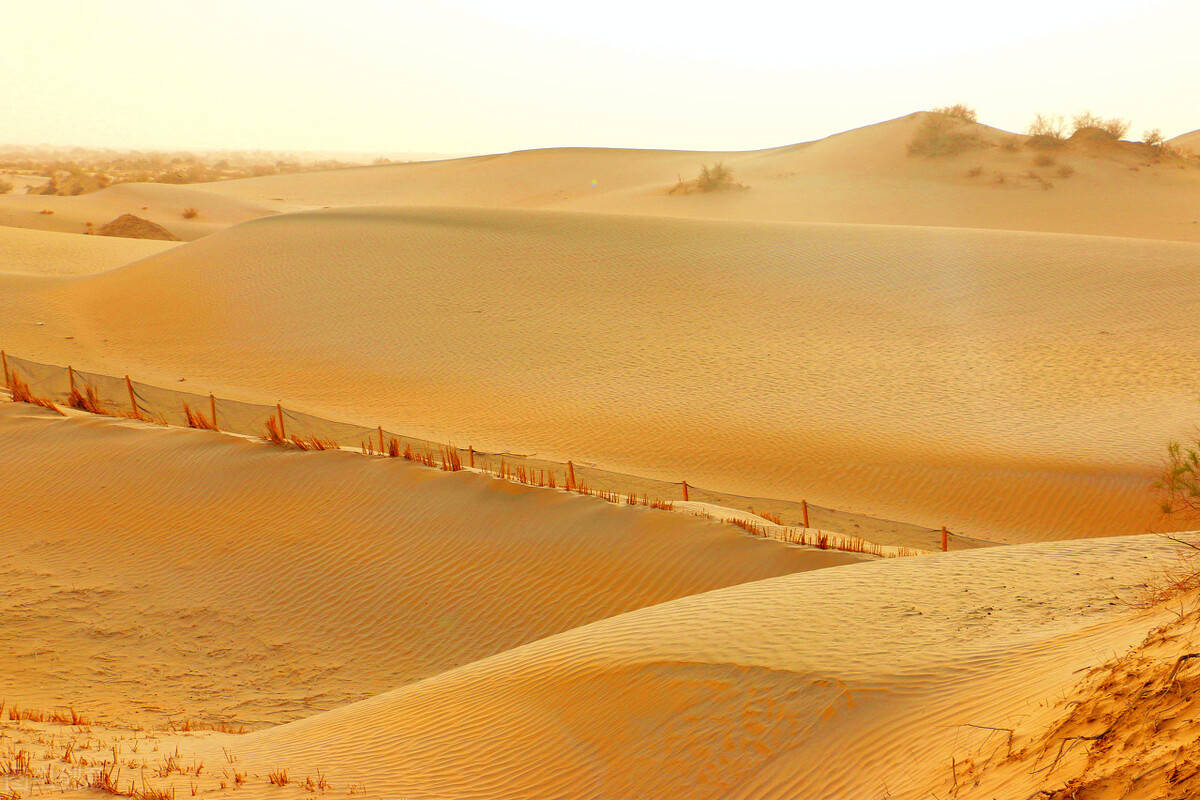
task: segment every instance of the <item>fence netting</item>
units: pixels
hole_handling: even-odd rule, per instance
[[[71,392],[72,376],[78,393],[92,388],[106,412],[121,416],[133,416],[135,411],[142,419],[167,425],[188,426],[186,408],[209,419],[215,409],[215,425],[220,431],[258,437],[265,433],[267,420],[282,410],[285,436],[314,437],[346,448],[379,450],[380,429],[322,418],[278,405],[256,404],[152,385],[120,376],[111,376],[40,362],[5,354],[9,374],[27,384],[33,394],[66,406]],[[786,526],[804,526],[806,511],[810,527],[862,538],[884,546],[940,550],[940,530],[818,506],[797,500],[745,496],[696,486],[687,483],[688,500],[740,511],[770,515]],[[381,435],[386,443],[397,439],[400,449],[440,454],[443,447],[454,447],[462,463],[495,472],[503,466],[514,473],[522,467],[527,475],[554,475],[557,484],[564,487],[569,470],[574,472],[575,482],[601,493],[630,494],[677,502],[684,500],[684,482],[671,482],[606,470],[584,462],[565,463],[532,458],[516,454],[480,451],[465,443],[448,444],[404,435],[384,428]],[[955,536],[957,546],[973,546],[973,541]]]

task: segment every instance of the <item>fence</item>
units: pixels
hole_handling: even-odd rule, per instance
[[[74,392],[86,398],[90,392],[104,413],[134,417],[166,425],[196,427],[196,411],[220,431],[257,437],[265,435],[267,419],[274,418],[285,434],[383,455],[394,440],[394,455],[408,451],[418,454],[453,452],[463,464],[508,479],[534,485],[552,484],[616,502],[629,502],[630,497],[671,502],[676,508],[736,524],[751,533],[790,542],[890,557],[915,555],[948,547],[942,531],[789,500],[744,496],[699,487],[685,481],[671,482],[610,471],[582,462],[555,462],[507,452],[490,452],[444,444],[388,431],[382,428],[335,421],[274,405],[249,403],[142,383],[125,376],[117,377],[18,358],[0,350],[6,387],[13,377],[28,385],[33,395],[67,406]],[[973,540],[951,536],[956,547],[978,546]]]

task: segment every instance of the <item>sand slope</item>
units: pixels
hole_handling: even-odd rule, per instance
[[[269,202],[245,201],[208,191],[209,184],[190,186],[148,183],[117,184],[93,193],[68,197],[27,195],[0,195],[0,226],[4,226],[72,233],[85,233],[88,221],[97,229],[123,214],[130,213],[161,225],[182,240],[189,241],[234,224],[273,213],[276,205]],[[189,207],[199,211],[195,218],[185,219],[182,214]]]
[[[433,162],[252,178],[204,186],[207,190],[246,202],[314,206],[381,205],[439,205],[538,208],[679,217],[872,223],[1065,232],[1200,241],[1200,217],[1192,200],[1200,189],[1200,168],[1183,168],[1173,161],[1159,163],[1136,149],[1074,145],[1049,154],[1050,164],[1038,163],[1047,153],[1024,146],[1026,137],[983,126],[963,124],[960,131],[976,137],[980,144],[955,155],[933,158],[908,156],[908,145],[929,114],[918,113],[811,142],[758,151],[722,153],[581,148],[548,149]],[[671,196],[667,192],[678,180],[695,178],[701,166],[723,160],[750,190]]]
[[[0,629],[9,645],[0,654],[0,672],[9,704],[40,707],[72,704],[94,718],[163,725],[168,717],[231,720],[254,726],[306,716],[614,614],[726,585],[855,560],[851,556],[785,546],[744,536],[736,528],[668,512],[612,506],[599,500],[519,487],[468,473],[448,473],[346,453],[299,453],[210,433],[83,416],[65,420],[29,406],[0,403],[0,479],[5,510],[0,517]]]
[[[1196,130],[1176,137],[1168,141],[1168,145],[1196,155],[1200,155],[1200,130]]]
[[[576,798],[580,797],[807,798],[925,797],[944,780],[933,769],[954,744],[981,740],[985,732],[964,728],[967,723],[1003,725],[1024,717],[1076,680],[1075,669],[1096,664],[1098,655],[1136,643],[1157,616],[1133,612],[1112,600],[1111,590],[1125,596],[1181,548],[1158,538],[1139,538],[1033,545],[848,566],[744,584],[643,609],[569,631],[341,709],[236,740],[239,763],[256,772],[287,764],[300,775],[321,768],[335,784],[359,784],[382,796],[422,798]]]
[[[1003,540],[1136,532],[1161,523],[1150,483],[1168,438],[1187,435],[1197,414],[1192,377],[1200,366],[1193,349],[1200,251],[1195,245],[1074,236],[860,226],[730,223],[509,211],[360,209],[287,215],[257,221],[96,277],[55,281],[9,278],[0,299],[0,339],[17,355],[168,385],[185,376],[192,390],[273,402],[280,397],[301,410],[478,447],[589,461],[622,471],[753,495],[791,498]]]
[[[0,226],[0,273],[32,275],[76,275],[102,272],[163,251],[175,245],[173,242],[124,239],[76,234],[64,234],[53,232]]]
[[[1200,189],[1200,169],[1175,159],[1157,160],[1147,148],[1081,141],[1049,153],[1026,145],[1026,136],[963,122],[953,131],[975,138],[975,144],[958,153],[933,158],[909,156],[909,144],[930,115],[920,112],[814,141],[755,151],[723,152],[558,148],[435,161],[287,174],[192,185],[126,184],[76,198],[0,196],[0,224],[82,233],[86,220],[98,226],[125,212],[146,216],[186,241],[247,219],[279,211],[336,206],[385,205],[533,208],[676,217],[919,225],[1081,233],[1200,242],[1200,217],[1192,200]],[[721,160],[749,190],[671,195],[668,190]],[[195,220],[183,220],[181,211],[190,205],[201,212]],[[1191,133],[1171,142],[1188,151]]]

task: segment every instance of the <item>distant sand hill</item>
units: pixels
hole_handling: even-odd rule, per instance
[[[1200,130],[1196,130],[1169,140],[1168,144],[1174,147],[1196,155],[1200,155]]]
[[[1116,147],[1079,140],[1051,150],[1030,146],[1029,137],[971,123],[958,123],[955,132],[967,145],[946,156],[911,156],[908,149],[931,114],[921,112],[815,141],[756,151],[718,152],[560,148],[436,161],[289,174],[191,185],[128,184],[73,198],[0,197],[0,224],[82,232],[84,223],[131,212],[153,220],[184,240],[267,213],[335,206],[396,205],[550,209],[660,216],[754,220],[866,223],[1081,233],[1200,242],[1200,215],[1191,199],[1200,189],[1200,168],[1171,159],[1157,159],[1149,147],[1127,143]],[[671,188],[719,161],[729,166],[746,191],[671,194]],[[200,210],[197,219],[183,220],[179,213],[188,206]],[[54,209],[54,218],[38,217],[41,208]]]

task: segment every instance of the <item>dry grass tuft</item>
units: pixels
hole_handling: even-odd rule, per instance
[[[85,384],[82,394],[77,388],[72,388],[68,400],[68,405],[73,408],[95,414],[107,415],[108,411],[102,406],[95,388],[89,384]]]
[[[10,382],[10,389],[13,402],[22,402],[45,408],[61,415],[65,415],[53,402],[48,399],[35,396],[31,391],[29,385],[19,379],[14,372],[11,377]]]
[[[266,432],[263,436],[264,440],[268,441],[278,446],[286,446],[288,442],[282,431],[277,417],[273,415],[266,420],[265,425]]]
[[[115,762],[108,764],[101,767],[88,783],[88,788],[96,789],[110,794],[117,795],[123,794],[118,788],[120,773],[120,768]]]
[[[205,730],[209,730],[221,733],[234,734],[246,734],[246,727],[229,723],[220,721],[208,722],[203,722],[190,719],[186,719],[177,726],[172,723],[169,727],[171,731],[190,732]]]
[[[452,445],[443,445],[441,448],[441,469],[444,471],[461,471],[462,467],[461,458],[457,448]]]
[[[72,708],[64,710],[56,710],[50,716],[51,721],[61,725],[82,726],[89,726],[91,722]]]
[[[306,791],[313,792],[324,792],[333,788],[325,778],[322,773],[318,771],[316,780],[311,776],[307,776],[303,787]]]
[[[270,785],[284,786],[288,785],[289,781],[287,770],[285,769],[272,771],[268,775]]]
[[[8,711],[9,720],[14,721],[28,721],[42,723],[46,721],[46,715],[43,711],[30,709],[21,709],[14,704]]]
[[[182,217],[185,219],[192,219],[198,216],[199,213],[197,209],[193,207],[187,207],[182,212]]]
[[[218,429],[214,421],[205,416],[202,412],[191,409],[189,405],[185,401],[183,408],[187,423],[190,428],[217,431]]]
[[[306,451],[311,450],[320,451],[340,449],[340,445],[336,442],[332,440],[322,439],[316,436],[302,437],[295,435],[289,437],[290,444],[298,449]]]

